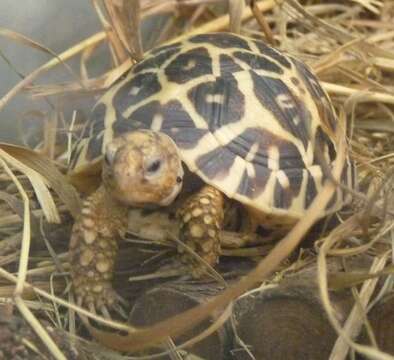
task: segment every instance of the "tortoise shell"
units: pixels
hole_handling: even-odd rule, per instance
[[[293,219],[301,218],[326,180],[322,170],[322,158],[330,166],[336,158],[338,141],[337,132],[337,118],[329,99],[316,78],[304,63],[267,45],[262,41],[228,33],[210,33],[192,36],[182,41],[156,48],[147,53],[145,59],[133,67],[125,78],[114,84],[97,103],[80,141],[76,144],[70,166],[75,172],[100,160],[106,144],[123,132],[143,128],[156,130],[168,134],[178,146],[181,158],[191,172],[195,173],[205,182],[217,188],[230,198],[236,199],[258,213]],[[337,212],[350,197],[339,188],[327,206],[326,213]],[[354,186],[354,167],[348,157],[341,178],[342,183],[350,187]],[[316,152],[321,148],[320,157]]]

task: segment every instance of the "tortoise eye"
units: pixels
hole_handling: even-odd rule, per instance
[[[147,168],[147,172],[152,174],[153,173],[157,172],[160,169],[161,165],[161,161],[158,159],[150,163]]]

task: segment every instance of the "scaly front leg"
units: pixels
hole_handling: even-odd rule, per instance
[[[224,212],[223,208],[224,202],[224,196],[220,191],[211,186],[207,185],[202,188],[199,192],[191,196],[177,212],[177,216],[180,222],[180,238],[185,244],[188,247],[199,255],[208,265],[213,266],[217,264],[220,253],[220,235],[223,225]],[[182,254],[181,258],[183,262],[190,266],[193,277],[200,277],[207,272],[207,266],[199,259],[181,246],[177,249]]]
[[[104,306],[113,306],[119,297],[112,288],[112,281],[115,261],[118,250],[118,241],[124,234],[127,228],[127,208],[116,202],[106,191],[104,187],[100,187],[97,191],[84,201],[80,216],[73,226],[69,250],[72,282],[78,303],[92,309],[103,309]]]

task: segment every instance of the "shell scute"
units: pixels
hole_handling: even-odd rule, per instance
[[[278,65],[267,57],[266,57],[251,53],[238,51],[233,52],[233,56],[241,61],[247,65],[249,69],[256,70],[263,70],[267,71],[271,73],[278,74],[280,75],[284,73],[283,68]]]
[[[217,77],[214,81],[210,81],[199,84],[188,91],[188,97],[192,105],[193,104],[196,111],[204,120],[212,131],[220,127],[224,124],[239,121],[244,115],[245,102],[243,93],[239,90],[237,82],[234,78],[228,77]]]
[[[227,33],[212,33],[210,34],[202,34],[196,35],[190,38],[189,42],[193,43],[202,44],[209,44],[217,47],[222,49],[239,48],[246,50],[250,50],[250,46],[248,42],[243,38],[239,36],[233,34]]]
[[[178,53],[179,53],[179,48],[170,48],[166,50],[164,50],[164,49],[155,56],[151,56],[137,64],[132,69],[133,73],[138,73],[149,70],[151,71],[161,67],[162,66],[174,55]]]
[[[137,74],[134,77],[125,79],[128,81],[123,81],[117,89],[113,96],[112,103],[113,108],[122,113],[128,108],[132,105],[138,104],[154,95],[158,93],[162,90],[162,86],[160,82],[157,74],[153,72]]]
[[[212,60],[207,49],[203,47],[199,47],[182,53],[169,63],[165,70],[165,74],[170,82],[174,82],[178,84],[183,84],[198,77],[209,75],[213,73],[212,66]]]
[[[254,43],[261,54],[267,57],[269,57],[283,66],[288,69],[291,69],[292,66],[291,63],[286,56],[285,56],[278,51],[271,47],[267,45],[262,41],[255,41]]]
[[[306,149],[310,140],[311,132],[311,114],[305,105],[289,88],[282,80],[268,76],[260,76],[253,72],[252,73],[252,78],[254,86],[254,91],[256,96],[265,108],[272,112],[273,116],[283,128],[303,143],[305,149]]]

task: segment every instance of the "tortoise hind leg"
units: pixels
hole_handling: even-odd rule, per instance
[[[213,266],[217,264],[220,253],[220,232],[223,226],[224,212],[224,195],[218,190],[212,186],[206,185],[196,193],[189,197],[181,207],[177,210],[177,216],[180,221],[180,240],[188,247],[200,256],[204,261],[200,259],[180,246],[178,250],[181,254],[182,261],[191,267],[192,276],[197,278],[202,276],[207,270],[206,264]]]

